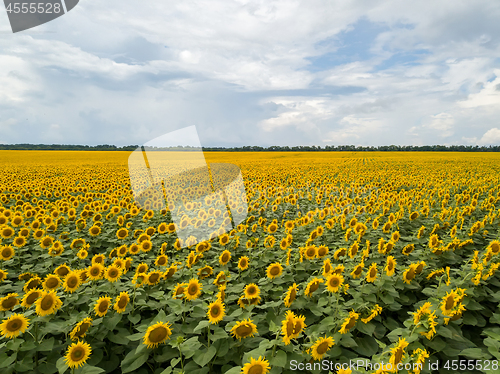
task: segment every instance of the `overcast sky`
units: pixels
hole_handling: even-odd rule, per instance
[[[282,145],[352,145],[500,144],[500,2],[496,1],[331,1],[214,0],[182,1],[80,0],[79,5],[66,15],[39,27],[13,34],[4,7],[0,8],[0,143],[113,144],[117,145],[142,144],[171,131],[195,125],[203,146]]]

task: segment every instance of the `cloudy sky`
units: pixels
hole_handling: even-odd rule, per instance
[[[446,1],[409,2],[405,1],[257,0],[138,1],[126,0],[80,0],[79,5],[66,15],[39,27],[13,34],[4,8],[0,9],[0,143],[113,144],[117,145],[142,144],[171,131],[194,125],[204,146],[279,145],[352,145],[500,144],[500,3],[496,1]]]

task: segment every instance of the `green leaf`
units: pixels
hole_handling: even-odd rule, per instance
[[[439,326],[436,331],[437,334],[446,338],[452,339],[453,338],[453,334],[451,330],[447,327],[443,326]]]
[[[122,317],[122,315],[118,313],[114,313],[114,314],[112,317],[108,318],[104,318],[103,323],[103,324],[107,329],[111,331],[114,330],[114,329],[121,319]]]
[[[222,328],[215,326],[213,327],[214,331],[213,331],[210,336],[210,340],[215,342],[216,341],[220,339],[223,339],[228,337],[228,335]]]
[[[467,325],[471,325],[476,326],[478,322],[477,318],[471,313],[464,313],[463,318],[463,323]]]
[[[79,374],[99,374],[105,372],[105,370],[99,367],[94,366],[84,365],[81,370]]]
[[[234,367],[225,372],[224,374],[237,374],[241,373],[242,366],[241,368],[241,366],[237,366],[235,367]]]
[[[388,334],[387,333],[387,337],[390,341],[394,342],[397,341],[400,335],[402,335],[403,331],[403,329],[402,328],[398,328],[392,331]]]
[[[152,325],[159,322],[165,323],[168,322],[167,319],[167,317],[165,313],[162,309],[153,320],[150,324]]]
[[[204,328],[209,327],[211,323],[207,320],[202,320],[204,321],[200,321],[196,327],[194,328],[193,332],[196,332],[203,329]]]
[[[69,368],[67,364],[66,366],[65,359],[65,357],[62,357],[58,359],[56,363],[56,366],[59,374],[62,374]]]
[[[276,356],[272,357],[269,361],[272,366],[277,366],[283,368],[286,366],[287,362],[287,356],[286,352],[282,351],[283,350],[278,350],[276,354]]]
[[[122,373],[127,373],[135,370],[139,368],[148,360],[149,356],[149,350],[147,350],[140,353],[142,354],[137,355],[135,351],[133,349],[125,358],[121,363]]]
[[[438,352],[442,351],[447,345],[445,341],[439,337],[437,336],[438,337],[434,337],[434,339],[430,340],[424,340],[424,344],[425,344],[433,349]]]
[[[143,339],[145,335],[143,332],[139,332],[141,333],[138,333],[130,335],[127,336],[127,339],[131,341],[135,341]]]
[[[198,365],[202,367],[206,366],[215,355],[217,351],[216,347],[212,344],[207,350],[199,351],[198,351],[194,354],[193,359]]]
[[[202,345],[198,340],[197,336],[189,339],[180,345],[180,349],[183,354],[188,358],[192,356]]]
[[[375,324],[371,322],[366,323],[368,324],[362,323],[358,323],[357,328],[359,331],[367,335],[372,336],[375,330]]]
[[[471,359],[481,359],[485,358],[488,359],[489,355],[484,353],[480,348],[469,348],[462,350],[460,353],[461,356],[464,356]]]
[[[140,314],[136,314],[136,315],[129,314],[127,318],[128,318],[128,319],[132,324],[136,324],[137,323],[141,320],[141,316]]]
[[[362,338],[356,338],[354,339],[358,347],[355,347],[352,349],[361,355],[366,357],[370,357],[374,355],[378,350],[379,348],[377,342],[373,337],[369,336],[366,336]]]
[[[341,340],[340,341],[340,345],[344,346],[345,347],[352,348],[357,346],[357,345],[356,341],[352,338],[348,336],[343,336]]]
[[[51,339],[46,339],[41,342],[36,349],[38,351],[50,351],[53,349],[54,343],[54,337],[49,338]]]

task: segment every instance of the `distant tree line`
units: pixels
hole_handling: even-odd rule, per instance
[[[500,145],[490,146],[477,146],[452,145],[448,146],[442,145],[408,146],[399,146],[395,145],[385,146],[362,146],[346,145],[334,146],[328,145],[324,147],[318,146],[272,146],[268,147],[254,146],[232,147],[202,147],[203,151],[247,152],[263,151],[267,152],[272,151],[280,152],[293,151],[297,151],[301,152],[308,151],[402,151],[417,151],[482,152],[500,152]],[[0,150],[56,150],[89,151],[133,151],[139,147],[138,145],[132,145],[119,147],[112,145],[99,145],[95,146],[81,145],[66,145],[54,144],[50,145],[40,144],[0,144]],[[146,147],[146,150],[161,151],[198,151],[200,148],[188,146],[176,146],[174,147]]]

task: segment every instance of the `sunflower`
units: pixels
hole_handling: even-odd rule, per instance
[[[76,325],[70,333],[70,338],[73,340],[77,340],[81,338],[85,337],[86,334],[88,329],[92,324],[92,318],[88,317],[86,317]]]
[[[164,255],[159,255],[155,260],[155,266],[167,266],[168,264],[168,256]]]
[[[359,245],[357,241],[352,244],[348,251],[348,255],[351,259],[354,258],[358,251],[359,247]]]
[[[29,323],[29,319],[25,318],[23,314],[12,314],[0,324],[0,332],[2,336],[12,339],[20,335],[20,333],[24,333],[28,327]]]
[[[36,311],[37,315],[42,316],[53,314],[62,306],[62,302],[58,296],[57,296],[55,291],[50,291],[46,292],[44,291],[36,301]]]
[[[439,238],[437,234],[432,234],[429,240],[429,246],[432,250],[433,249],[438,247],[440,243]]]
[[[276,262],[268,266],[266,273],[268,278],[273,279],[281,275],[282,273],[283,268],[281,264],[278,262]]]
[[[328,258],[324,260],[322,268],[322,275],[325,277],[329,275],[333,270],[331,263],[331,260]]]
[[[356,279],[360,277],[364,267],[364,263],[362,261],[360,264],[356,265],[352,272],[349,274],[355,279]]]
[[[4,270],[0,269],[0,282],[2,282],[6,279],[7,279],[8,272]]]
[[[359,318],[359,314],[353,311],[349,312],[349,316],[345,319],[339,331],[339,333],[343,334],[347,333],[350,329],[354,327],[358,318]]]
[[[97,301],[94,307],[94,310],[96,314],[100,317],[104,317],[106,314],[110,306],[111,302],[111,298],[107,296],[101,296]]]
[[[99,226],[95,225],[89,229],[89,235],[93,236],[94,237],[98,236],[101,232],[101,228]]]
[[[416,211],[415,211],[411,213],[409,217],[411,221],[412,221],[418,218],[419,217],[419,213]]]
[[[15,235],[15,230],[8,226],[4,226],[4,227],[0,229],[0,236],[2,236],[2,238],[6,239],[10,238]]]
[[[86,242],[85,239],[79,238],[73,240],[70,246],[71,249],[78,249],[84,246],[85,246]]]
[[[25,237],[21,236],[17,236],[13,241],[14,246],[15,246],[19,248],[23,247],[26,243],[26,241]]]
[[[345,256],[347,253],[347,249],[345,248],[341,248],[337,250],[336,250],[334,254],[334,256],[335,260],[339,260],[339,258]]]
[[[248,269],[249,265],[249,259],[247,256],[243,256],[239,259],[238,263],[238,267],[240,271],[244,271],[244,270]]]
[[[23,288],[24,291],[26,292],[32,289],[34,289],[41,285],[42,281],[41,280],[38,276],[34,276],[26,282]]]
[[[388,256],[387,259],[386,266],[384,270],[388,276],[392,276],[394,274],[396,265],[396,261],[393,256]]]
[[[145,279],[145,283],[151,286],[154,285],[158,284],[162,278],[162,272],[157,270],[156,270],[148,272]]]
[[[170,278],[175,274],[177,270],[177,266],[176,265],[172,265],[163,273],[163,277],[166,279]]]
[[[249,299],[258,298],[260,294],[260,290],[258,286],[256,284],[252,283],[247,285],[246,285],[244,289],[244,294],[245,298]]]
[[[287,311],[285,315],[285,319],[283,320],[282,321],[281,333],[283,336],[282,338],[285,345],[289,345],[291,343],[291,339],[295,338],[299,334],[295,335],[294,333],[295,321],[297,317],[292,311]]]
[[[64,286],[64,290],[67,292],[73,293],[81,284],[80,274],[79,273],[75,271],[71,271],[64,279],[63,286]]]
[[[326,280],[326,285],[329,292],[338,292],[339,288],[343,286],[344,280],[343,276],[335,273],[334,273],[330,275],[329,275]]]
[[[18,304],[19,304],[18,295],[17,293],[11,293],[6,296],[0,299],[0,311],[5,311],[12,310],[12,308]]]
[[[142,263],[138,265],[136,269],[136,273],[146,273],[148,270],[149,266],[145,263]]]
[[[224,250],[220,256],[219,259],[219,263],[224,266],[230,261],[231,257],[231,252],[227,250]]]
[[[210,266],[206,265],[199,269],[197,274],[200,279],[204,279],[212,275],[213,273],[213,268]]]
[[[54,271],[55,274],[61,277],[63,277],[67,275],[71,270],[66,264],[61,264],[63,265],[58,266]]]
[[[396,231],[392,233],[391,237],[391,241],[395,243],[395,242],[399,241],[400,237],[401,237],[399,231]]]
[[[500,253],[500,241],[496,240],[494,240],[488,245],[487,249],[491,251],[495,255]]]
[[[10,260],[14,255],[15,253],[14,249],[9,245],[8,246],[4,246],[0,248],[0,259],[6,261]]]
[[[59,276],[58,276],[54,274],[48,274],[44,279],[43,283],[42,281],[42,286],[44,290],[49,291],[57,289],[61,284],[62,282]]]
[[[219,240],[219,244],[223,246],[227,245],[229,241],[229,236],[226,234],[225,234],[221,236]]]
[[[404,339],[406,338],[399,338],[399,340],[396,347],[395,348],[391,348],[391,356],[389,362],[393,366],[391,367],[396,368],[399,363],[401,363],[404,357],[404,353],[405,353],[404,349],[408,346],[409,343]]]
[[[198,298],[200,296],[201,292],[202,286],[198,279],[192,278],[188,283],[185,289],[185,290],[184,294],[187,300],[194,300]]]
[[[106,256],[103,254],[97,254],[92,257],[92,264],[96,264],[97,263],[103,265],[105,264]]]
[[[66,353],[65,360],[66,364],[71,368],[77,368],[84,365],[89,357],[91,353],[91,346],[87,343],[79,341],[70,345]]]
[[[112,283],[118,280],[122,274],[122,270],[118,267],[115,265],[110,265],[105,269],[104,276],[108,281]]]
[[[94,263],[89,267],[87,272],[89,279],[95,281],[101,279],[104,274],[104,270],[105,270],[104,266],[100,263]]]
[[[157,322],[156,324],[149,326],[144,336],[143,340],[143,344],[150,348],[156,348],[159,344],[163,344],[166,340],[170,339],[172,332],[170,328],[171,325],[169,323]]]
[[[173,296],[171,296],[175,299],[179,299],[184,297],[185,291],[186,288],[188,284],[186,283],[178,283],[175,287],[173,292]]]
[[[376,263],[372,263],[370,266],[366,275],[366,281],[370,283],[373,283],[376,279],[378,271],[377,270]]]
[[[146,253],[150,251],[151,250],[153,246],[151,241],[149,240],[145,240],[141,242],[139,246],[141,250],[142,251]]]
[[[241,374],[265,374],[269,372],[269,363],[266,359],[262,359],[260,355],[259,357],[256,361],[254,358],[250,357],[250,362],[248,362],[244,365],[242,369]]]
[[[404,271],[403,276],[403,281],[408,284],[415,278],[415,272],[417,266],[419,266],[415,264],[411,264],[408,269]]]
[[[225,314],[225,309],[224,304],[219,300],[217,300],[209,304],[207,314],[210,323],[214,324],[218,324],[223,318]]]
[[[119,257],[123,257],[127,255],[128,249],[126,245],[123,245],[117,248],[117,254]]]
[[[457,302],[458,296],[458,294],[454,291],[450,291],[443,297],[440,309],[445,316],[451,316],[452,314],[452,310],[455,306]]]
[[[414,250],[414,244],[409,244],[407,245],[403,248],[402,253],[407,256]]]
[[[130,296],[127,294],[129,293],[122,291],[124,292],[120,292],[119,296],[117,296],[114,306],[114,309],[119,313],[120,313],[124,312],[128,303],[130,299]]]
[[[241,341],[241,339],[244,339],[248,337],[253,337],[256,332],[257,334],[257,327],[253,322],[252,320],[248,319],[245,320],[236,322],[235,326],[232,327],[231,332],[231,333],[235,339],[236,338]]]
[[[317,250],[316,246],[312,245],[311,245],[307,247],[304,252],[304,257],[305,255],[306,259],[311,260],[317,257]]]
[[[284,303],[286,307],[290,307],[292,303],[296,298],[298,290],[298,286],[295,282],[293,285],[288,288],[288,290],[285,295],[284,302]]]
[[[217,286],[218,287],[225,285],[227,281],[227,277],[224,271],[220,271],[213,282],[213,284]]]
[[[134,255],[140,252],[140,248],[141,249],[139,245],[135,243],[134,243],[130,245],[129,250],[130,254]]]
[[[116,233],[116,237],[119,239],[123,239],[127,238],[129,234],[127,229],[125,228],[119,228]]]
[[[309,297],[312,297],[312,293],[316,291],[319,287],[320,284],[323,283],[323,279],[318,278],[313,278],[307,285],[304,294]]]
[[[334,340],[332,337],[328,337],[324,336],[326,337],[320,338],[315,342],[311,348],[311,354],[315,361],[316,360],[321,360],[326,353],[334,344]]]

